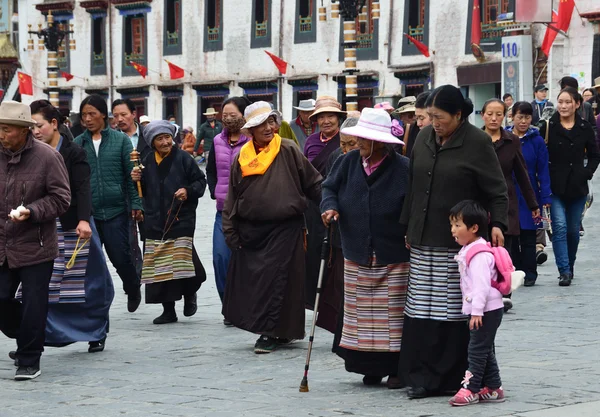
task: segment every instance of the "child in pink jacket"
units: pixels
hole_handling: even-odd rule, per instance
[[[467,266],[466,258],[467,252],[475,245],[486,244],[484,237],[488,228],[488,212],[475,201],[465,200],[453,207],[450,214],[451,229],[453,237],[462,248],[455,258],[459,265],[460,275],[460,284],[463,296],[462,312],[469,316],[470,340],[468,348],[468,369],[462,382],[463,386],[449,402],[454,406],[462,406],[482,402],[503,402],[504,397],[499,370],[495,355],[494,342],[497,330],[502,320],[503,312],[502,294],[490,284],[496,279],[498,274],[494,259],[494,255],[488,252],[475,253]]]

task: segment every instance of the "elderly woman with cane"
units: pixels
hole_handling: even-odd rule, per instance
[[[165,121],[151,121],[144,129],[144,139],[155,152],[146,156],[142,162],[144,166],[143,172],[138,166],[132,170],[131,176],[134,181],[141,181],[145,199],[146,240],[142,278],[142,283],[146,284],[146,304],[162,303],[164,310],[162,314],[153,320],[154,324],[174,323],[178,320],[174,303],[184,297],[184,317],[193,316],[197,310],[197,298],[196,293],[206,278],[206,273],[193,245],[198,199],[203,196],[206,186],[205,176],[191,155],[174,145],[173,140],[176,133],[175,126]]]
[[[409,160],[393,151],[392,145],[404,145],[391,133],[392,123],[386,110],[365,108],[356,126],[342,130],[342,134],[358,137],[359,150],[352,151],[336,161],[328,177],[323,184],[323,199],[321,203],[322,219],[327,227],[333,218],[339,222],[344,258],[344,317],[340,343],[335,352],[345,360],[346,371],[363,374],[364,385],[378,385],[384,377],[388,377],[387,386],[391,389],[403,387],[402,382],[397,376],[409,271],[409,254],[404,244],[404,234],[399,221],[408,184]]]
[[[281,345],[296,339],[303,339],[305,334],[304,281],[305,272],[303,238],[303,214],[308,206],[308,200],[320,202],[322,177],[302,154],[294,142],[280,137],[276,132],[281,122],[281,114],[271,108],[268,102],[259,101],[248,106],[243,113],[246,123],[240,132],[253,139],[241,147],[239,156],[232,165],[229,180],[229,190],[223,208],[223,230],[227,243],[232,250],[223,305],[223,316],[237,327],[260,335],[253,350],[258,354],[271,352]]]

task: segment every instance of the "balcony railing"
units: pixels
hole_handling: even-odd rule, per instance
[[[104,51],[103,51],[99,54],[93,53],[93,66],[96,67],[103,67],[105,64]]]
[[[213,27],[215,28],[208,27],[208,41],[211,42],[215,42],[219,40],[220,34],[220,28],[218,27]]]
[[[302,33],[311,32],[312,30],[312,16],[303,17],[301,16],[300,15],[299,20],[300,32]]]
[[[489,24],[481,24],[482,30],[482,42],[488,41],[489,42],[499,41],[502,37],[504,33],[504,29],[497,26],[494,22]]]
[[[262,21],[264,22],[255,22],[255,36],[256,38],[265,37],[267,36],[267,21]]]
[[[168,32],[167,30],[167,46],[175,46],[179,45],[179,33],[177,32]]]
[[[372,48],[373,44],[373,34],[357,34],[356,38],[357,44],[357,48],[360,49],[368,49]]]
[[[424,41],[424,26],[410,27],[409,25],[409,35],[416,39],[420,41]]]
[[[129,54],[125,53],[125,58],[126,64],[127,66],[131,66],[131,61],[133,61],[137,63],[143,63],[145,60],[145,56],[144,54],[134,53]]]

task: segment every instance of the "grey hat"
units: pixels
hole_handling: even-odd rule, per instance
[[[162,134],[169,134],[172,138],[175,137],[177,130],[176,126],[167,121],[163,120],[155,120],[143,127],[143,135],[144,139],[148,145],[152,148],[152,143],[155,137]]]

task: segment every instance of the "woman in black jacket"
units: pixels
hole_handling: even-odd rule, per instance
[[[34,137],[53,147],[62,155],[69,175],[71,192],[71,203],[68,211],[57,219],[60,255],[55,261],[50,287],[49,309],[47,319],[45,345],[50,346],[63,346],[79,341],[89,341],[89,353],[103,351],[109,326],[109,311],[114,295],[113,285],[92,216],[90,181],[90,169],[85,151],[71,140],[67,132],[63,133],[62,117],[56,108],[47,100],[39,100],[31,103],[32,118],[38,123],[32,130]],[[75,255],[76,262],[66,275],[65,268],[73,254],[78,241],[80,247],[88,238],[90,243],[84,246],[82,251]]]
[[[561,91],[558,97],[557,111],[549,121],[541,127],[540,135],[546,139],[549,155],[549,166],[552,195],[552,206],[551,215],[553,234],[552,243],[559,275],[559,286],[569,286],[573,277],[573,270],[580,238],[579,230],[581,217],[589,190],[588,182],[592,177],[600,162],[600,154],[595,139],[595,135],[591,125],[580,117],[578,110],[582,103],[582,99],[577,90],[571,87],[567,87]],[[587,156],[587,164],[583,163]]]
[[[188,317],[194,315],[197,310],[196,293],[206,278],[206,273],[193,246],[193,240],[196,223],[196,210],[199,198],[203,196],[206,188],[206,178],[191,155],[185,151],[179,149],[173,142],[176,132],[175,126],[166,121],[158,120],[149,123],[144,129],[144,140],[154,150],[143,159],[144,170],[135,167],[131,174],[133,181],[141,181],[144,197],[146,241],[142,275],[142,283],[146,285],[145,303],[150,304],[162,303],[165,312],[153,320],[154,324],[172,323],[178,320],[174,303],[184,297],[184,316]]]

